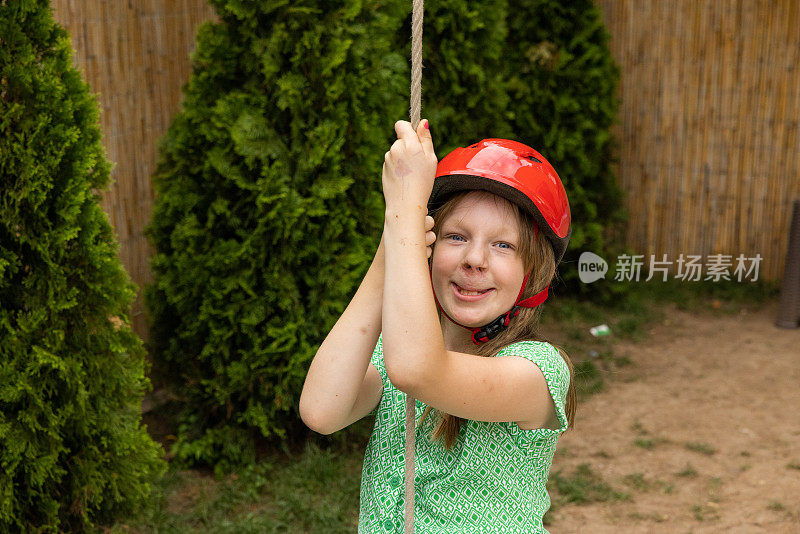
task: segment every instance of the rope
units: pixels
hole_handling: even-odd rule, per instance
[[[416,131],[420,119],[421,107],[421,90],[422,68],[422,34],[423,24],[424,0],[413,0],[412,27],[412,57],[410,107],[410,121],[413,129]]]
[[[421,107],[422,50],[422,39],[424,0],[413,0],[412,23],[412,58],[410,97],[410,121],[413,129],[416,133],[420,121]],[[405,534],[413,534],[414,504],[414,463],[415,441],[415,410],[416,400],[410,395],[406,394],[406,418],[405,461]]]

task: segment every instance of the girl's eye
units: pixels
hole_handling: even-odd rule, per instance
[[[457,240],[461,239],[461,240],[465,239],[463,237],[457,234],[452,234],[446,237],[449,239],[452,239]]]
[[[497,245],[500,246],[502,248],[507,248],[505,249],[513,250],[513,246],[508,243],[504,242],[501,242]]]

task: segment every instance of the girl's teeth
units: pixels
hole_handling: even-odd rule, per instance
[[[467,296],[472,296],[481,294],[485,292],[486,291],[469,291],[462,288],[458,287],[460,293]]]

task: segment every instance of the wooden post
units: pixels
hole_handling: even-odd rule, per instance
[[[784,328],[796,328],[800,319],[800,200],[795,200],[793,204],[792,219],[790,229],[786,261],[780,296],[779,311],[776,326]]]

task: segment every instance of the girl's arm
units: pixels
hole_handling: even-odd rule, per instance
[[[311,429],[321,433],[329,434],[347,426],[370,412],[380,398],[382,382],[376,369],[372,380],[367,380],[370,359],[380,334],[385,264],[385,250],[383,235],[372,263],[350,303],[320,346],[309,368],[299,403],[299,409],[302,420]],[[435,241],[435,236],[431,230],[435,221],[428,216],[424,223],[426,255],[431,255],[430,245]],[[359,410],[362,414],[353,414],[354,410]],[[362,386],[370,389],[362,392]]]
[[[385,263],[384,240],[383,236],[373,261],[352,300],[320,346],[310,365],[299,402],[299,411],[302,419],[309,428],[321,433],[329,433],[342,428],[347,424],[366,374],[371,357],[379,336],[381,324],[381,311]]]
[[[440,368],[445,349],[439,320],[435,305],[426,256],[425,230],[424,226],[427,202],[432,189],[437,163],[429,128],[425,128],[426,121],[420,121],[417,133],[406,120],[395,123],[398,139],[387,154],[383,175],[383,183],[386,206],[384,232],[386,255],[382,318],[383,353],[388,377],[397,388],[403,390],[429,376],[429,369]]]

